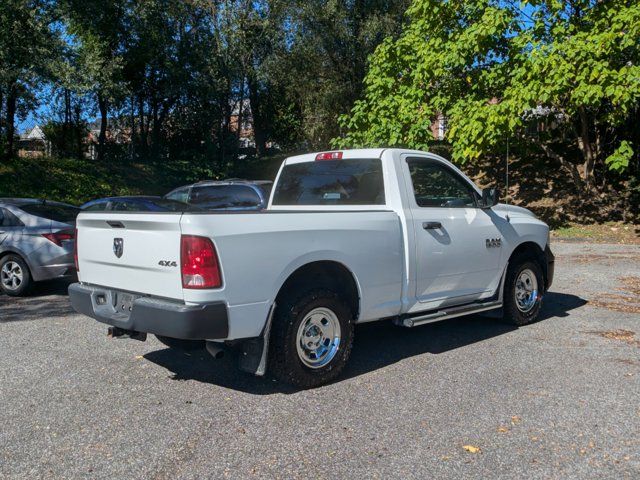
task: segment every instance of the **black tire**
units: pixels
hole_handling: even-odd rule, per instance
[[[193,351],[200,350],[205,348],[205,342],[202,340],[190,340],[180,339],[158,335],[155,335],[158,340],[166,346],[173,349],[184,351]]]
[[[14,254],[10,254],[0,258],[0,287],[4,293],[10,296],[26,296],[32,288],[33,282],[30,271],[25,261],[19,256]],[[6,266],[10,266],[13,264],[18,266],[20,274],[20,284],[15,288],[11,288],[7,285],[5,285],[5,273],[2,273]]]
[[[278,380],[302,388],[313,388],[327,383],[333,380],[341,373],[349,358],[352,348],[354,333],[353,314],[350,308],[338,294],[329,290],[319,288],[293,293],[280,301],[275,312],[270,336],[269,359],[268,373]],[[337,318],[340,328],[340,341],[336,352],[332,359],[325,365],[313,369],[303,363],[296,345],[298,332],[303,321],[309,312],[319,308],[330,309]]]
[[[537,320],[542,304],[542,299],[545,292],[543,271],[539,263],[534,257],[527,255],[521,255],[510,260],[504,287],[503,315],[503,319],[507,322],[513,325],[520,326],[526,325]],[[516,288],[520,275],[527,270],[535,275],[537,286],[535,300],[532,306],[527,309],[520,308],[516,299]]]

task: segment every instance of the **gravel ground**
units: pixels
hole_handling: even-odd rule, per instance
[[[72,312],[66,297],[66,283],[41,284],[33,298],[21,299],[0,298],[0,478],[276,478],[630,478],[640,478],[640,304],[634,303],[640,294],[640,246],[573,244],[556,244],[556,281],[546,298],[541,322],[517,329],[481,315],[406,330],[383,323],[358,327],[351,363],[342,378],[334,384],[309,391],[298,391],[236,371],[233,357],[215,360],[200,352],[188,354],[168,350],[153,337],[146,342],[106,339],[106,327]]]

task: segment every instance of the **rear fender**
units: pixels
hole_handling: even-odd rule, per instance
[[[287,280],[292,274],[300,268],[311,263],[318,262],[334,262],[339,264],[349,271],[355,280],[356,285],[358,292],[358,296],[362,299],[362,291],[360,283],[357,276],[348,265],[346,256],[342,252],[331,250],[310,252],[293,260],[286,267],[274,283],[272,291],[274,292],[270,302],[273,303]]]

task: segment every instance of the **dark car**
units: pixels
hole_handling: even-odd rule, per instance
[[[263,180],[253,181],[238,179],[228,179],[216,181],[204,181],[180,187],[166,194],[163,198],[187,203],[204,209],[245,210],[263,210],[267,205],[273,182]]]
[[[0,198],[0,288],[8,295],[17,296],[26,294],[34,282],[75,274],[73,253],[75,240],[75,221],[80,209],[68,204],[45,200],[21,198]]]
[[[156,196],[121,196],[117,197],[110,197],[93,200],[83,204],[80,208],[84,211],[154,211],[158,212],[167,211],[179,211],[183,210],[187,207],[184,203]]]

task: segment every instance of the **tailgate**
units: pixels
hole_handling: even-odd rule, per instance
[[[183,300],[180,266],[181,213],[145,213],[130,214],[82,213],[77,220],[78,235],[77,239],[79,268],[79,278],[81,282],[149,295]]]

